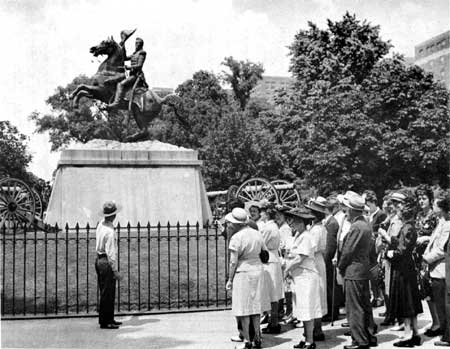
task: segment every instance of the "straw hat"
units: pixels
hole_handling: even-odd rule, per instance
[[[347,198],[344,199],[343,204],[349,208],[354,210],[363,211],[367,209],[367,207],[365,204],[365,200],[361,195],[357,194],[356,195],[352,195]]]
[[[249,219],[246,211],[242,208],[236,207],[238,208],[235,208],[229,213],[225,216],[225,221],[227,222],[240,224],[244,224],[248,223]]]
[[[324,199],[324,201],[320,200],[316,199],[311,199],[305,207],[311,210],[312,211],[314,211],[326,214],[327,212],[326,199],[322,198]]]

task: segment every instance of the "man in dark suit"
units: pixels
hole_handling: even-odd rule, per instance
[[[339,272],[344,278],[346,311],[351,333],[353,339],[353,343],[344,347],[346,349],[364,349],[376,344],[376,338],[373,333],[369,328],[371,325],[371,315],[372,309],[370,303],[369,274],[369,255],[371,243],[372,233],[370,226],[363,216],[363,212],[365,208],[365,199],[361,196],[357,194],[350,196],[343,202],[348,208],[347,216],[351,223],[350,231],[347,235],[343,244],[342,251],[338,266]]]
[[[326,251],[324,256],[326,269],[327,289],[327,296],[328,314],[322,319],[325,321],[333,321],[338,319],[339,311],[339,299],[336,299],[336,292],[337,288],[335,275],[334,272],[334,266],[332,262],[334,255],[335,257],[337,246],[337,234],[339,230],[339,223],[333,215],[338,207],[339,203],[335,197],[328,197],[326,202],[327,210],[327,215],[324,222],[324,225],[327,230],[327,236]],[[333,300],[333,289],[335,293]]]
[[[372,236],[371,259],[370,268],[376,268],[378,263],[378,252],[376,248],[376,241],[378,234],[378,230],[380,226],[386,219],[387,215],[384,211],[379,208],[378,203],[377,197],[375,192],[371,190],[366,190],[363,194],[366,200],[366,204],[369,208],[369,214],[368,221],[372,229]],[[371,275],[370,284],[371,290],[373,295],[372,306],[377,307],[383,306],[383,295],[381,281],[378,277],[378,275]]]

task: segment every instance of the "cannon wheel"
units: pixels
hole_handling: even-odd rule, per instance
[[[268,180],[261,178],[251,178],[243,183],[237,190],[236,197],[244,202],[255,201],[259,201],[263,199],[267,199],[269,201],[278,203],[278,194],[276,190],[272,184]]]
[[[4,224],[7,228],[11,228],[15,225],[29,223],[36,216],[36,202],[35,195],[29,186],[22,181],[14,178],[7,178],[0,181],[0,225]]]
[[[296,208],[300,206],[301,201],[301,197],[297,189],[293,188],[289,189],[276,189],[279,199],[279,203],[283,205],[287,206],[291,208]],[[275,187],[278,185],[290,185],[291,183],[285,180],[275,180],[270,183]]]
[[[32,189],[33,195],[34,193],[35,203],[35,217],[41,219],[43,218],[43,203],[41,198],[38,193],[35,189]]]

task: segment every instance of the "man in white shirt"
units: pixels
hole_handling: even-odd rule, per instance
[[[114,310],[115,296],[116,280],[121,278],[117,268],[117,239],[114,229],[113,222],[119,209],[114,202],[106,202],[103,206],[103,213],[104,218],[98,225],[96,231],[96,248],[97,258],[95,264],[100,292],[99,317],[100,328],[105,329],[118,329],[121,323],[114,320]]]

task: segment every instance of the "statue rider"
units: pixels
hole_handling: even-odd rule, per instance
[[[130,75],[118,83],[115,96],[114,102],[107,107],[113,109],[118,108],[125,94],[127,88],[132,87],[135,82],[140,75],[143,74],[142,68],[146,58],[146,53],[143,49],[144,41],[140,38],[136,38],[135,45],[135,52],[131,56],[127,56],[124,60],[130,60],[131,63],[130,66],[125,66],[124,68],[130,71]]]
[[[119,44],[120,47],[122,52],[122,58],[125,62],[127,56],[126,54],[126,50],[125,43],[128,39],[128,38],[132,36],[136,30],[136,29],[132,30],[123,30],[120,32],[120,36],[121,40]],[[125,72],[125,68],[121,67],[123,69],[122,70],[118,72],[113,74],[112,77],[109,78],[105,80],[105,83],[110,84],[116,84],[126,78]]]

